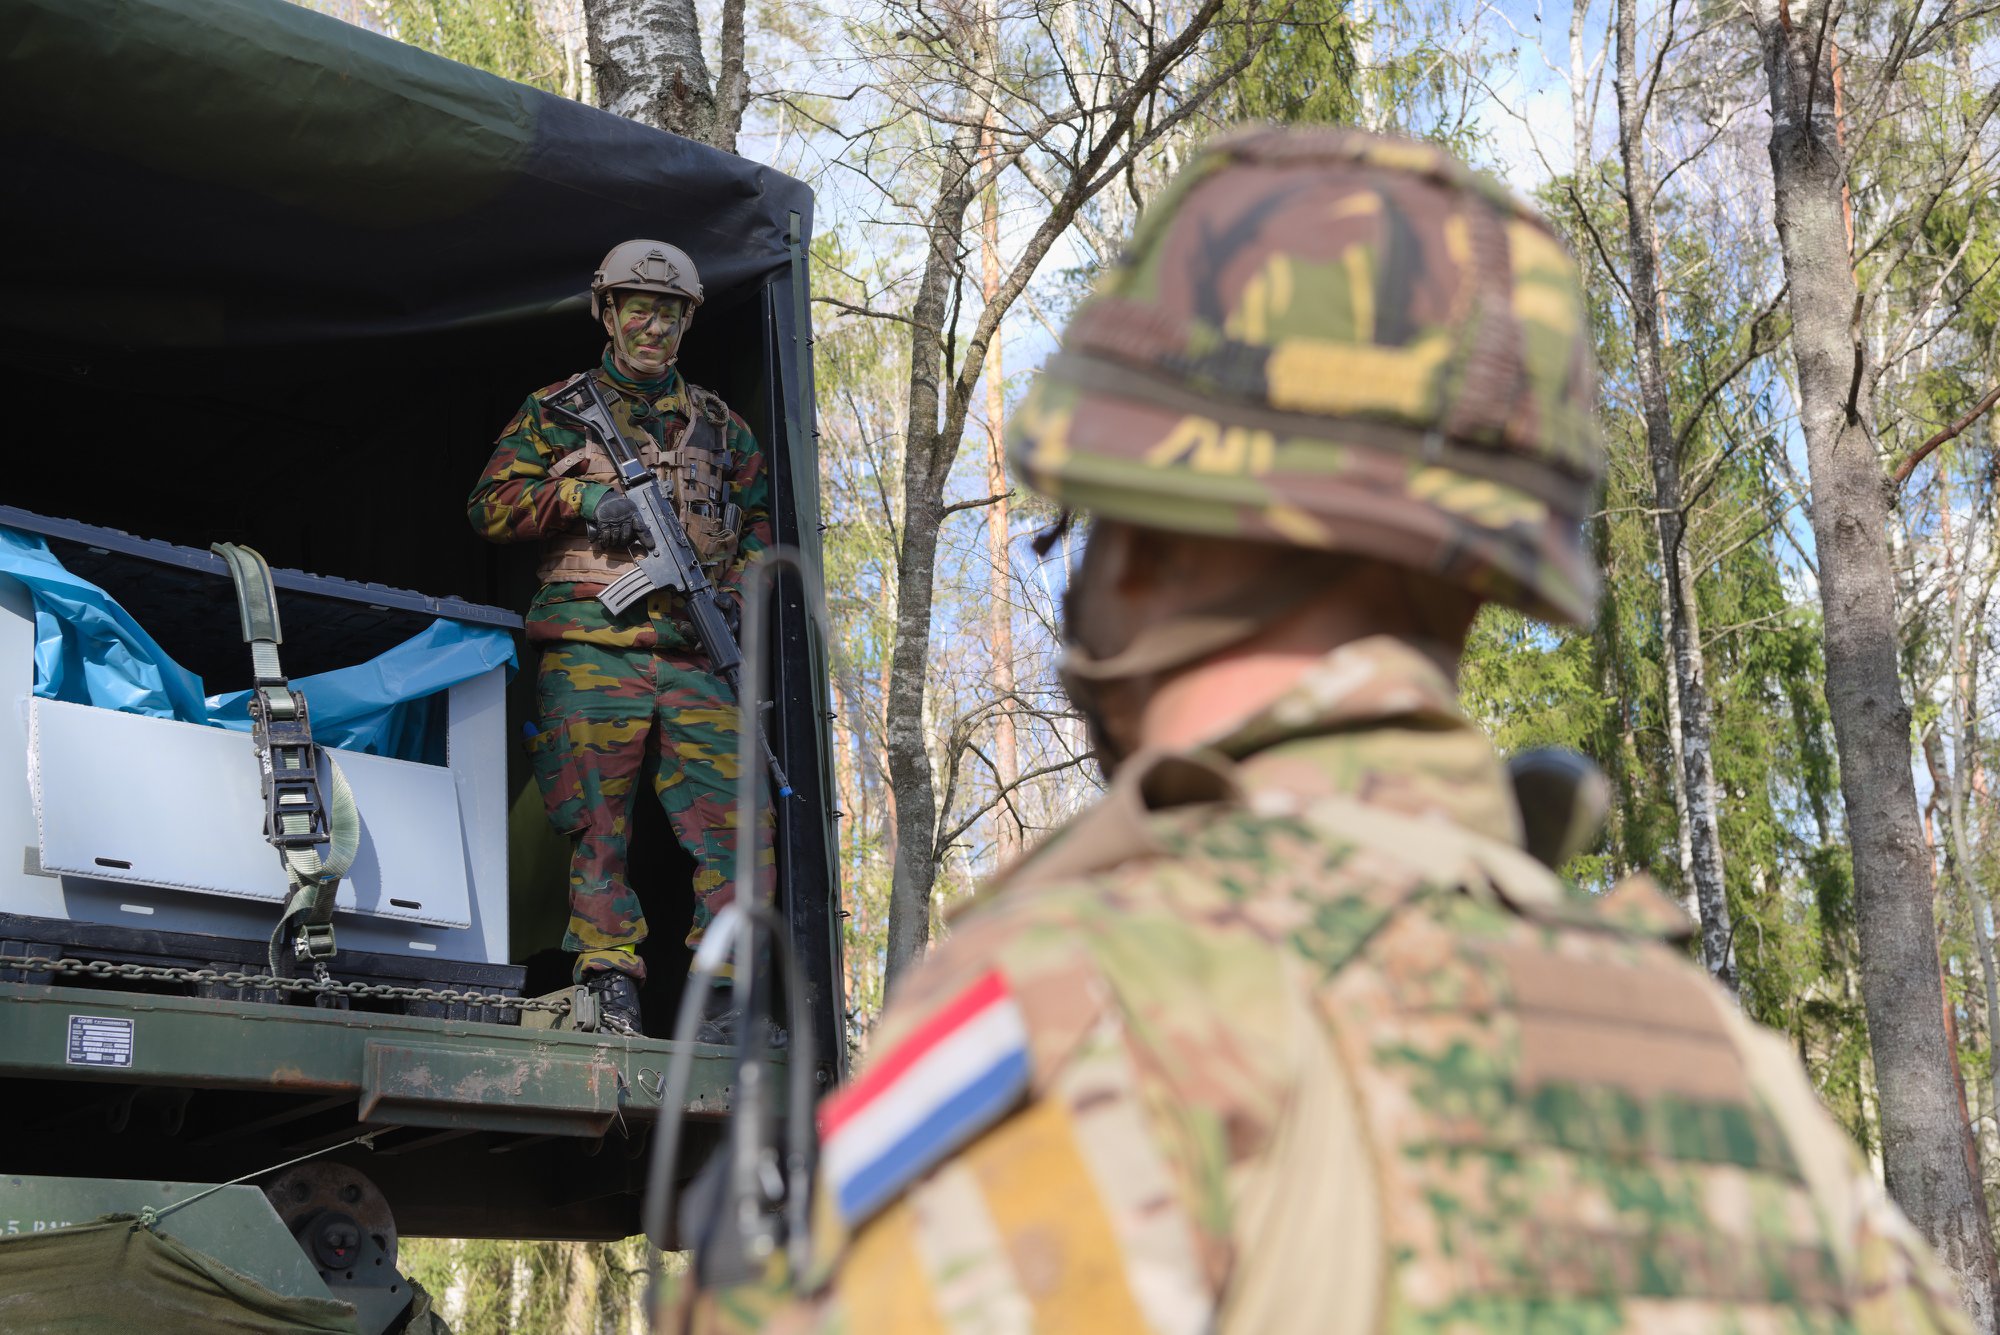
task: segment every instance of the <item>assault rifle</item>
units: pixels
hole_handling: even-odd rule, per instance
[[[633,568],[602,589],[596,598],[614,616],[656,589],[681,591],[695,635],[717,674],[737,696],[744,661],[741,650],[725,619],[714,588],[656,474],[646,466],[619,429],[594,376],[586,374],[544,402],[547,406],[584,429],[606,449],[618,474],[618,489],[638,506],[642,548]],[[755,728],[779,798],[790,797],[792,789],[758,719],[744,723]]]

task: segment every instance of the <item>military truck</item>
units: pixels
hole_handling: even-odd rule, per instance
[[[521,746],[532,668],[518,618],[533,589],[533,552],[487,546],[466,525],[463,501],[496,436],[529,391],[595,363],[602,343],[584,292],[593,265],[619,239],[653,235],[689,251],[708,290],[681,364],[746,418],[773,462],[776,528],[808,573],[779,580],[769,627],[767,731],[796,792],[778,803],[779,903],[822,1085],[840,1078],[843,1018],[823,641],[812,614],[819,533],[808,292],[812,194],[779,172],[460,65],[280,0],[3,0],[0,136],[16,182],[12,244],[0,256],[0,358],[21,422],[0,494],[0,1065],[0,1299],[26,1311],[72,1274],[71,1316],[135,1312],[170,1291],[287,1329],[397,1329],[410,1298],[394,1262],[397,1234],[602,1240],[636,1233],[648,1138],[662,1108],[691,871],[653,804],[640,802],[633,871],[653,927],[644,1039],[583,1031],[560,952],[566,850],[543,821]],[[323,976],[269,974],[265,944],[285,896],[279,856],[262,839],[257,760],[248,734],[135,704],[155,687],[223,715],[252,667],[221,540],[257,549],[272,565],[285,671],[322,720],[349,718],[332,752],[351,778],[363,839],[331,924],[337,949]],[[728,1050],[695,1048],[677,1176],[689,1177],[717,1144],[736,1078]]]

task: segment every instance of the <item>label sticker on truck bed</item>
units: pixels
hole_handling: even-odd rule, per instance
[[[129,1067],[133,1064],[134,1042],[134,1021],[130,1019],[81,1015],[70,1015],[68,1029],[66,1064],[103,1067]]]

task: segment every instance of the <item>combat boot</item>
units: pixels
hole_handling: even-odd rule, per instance
[[[586,974],[584,981],[586,987],[596,998],[598,1009],[597,1030],[629,1037],[643,1037],[642,1016],[638,981],[630,975],[614,969],[596,969]]]
[[[736,1006],[734,989],[726,986],[712,987],[705,1001],[702,1020],[696,1031],[695,1041],[706,1044],[734,1047],[743,1012]],[[789,1036],[787,1030],[770,1020],[765,1018],[767,1048],[779,1051],[787,1047]]]

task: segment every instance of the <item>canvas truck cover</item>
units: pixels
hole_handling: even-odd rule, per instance
[[[294,347],[531,319],[580,302],[591,266],[613,242],[664,230],[695,259],[713,304],[738,301],[787,266],[790,214],[810,226],[811,195],[803,185],[771,169],[467,67],[281,0],[5,0],[0,5],[5,145],[21,200],[18,241],[0,269],[10,330],[87,346],[133,341],[135,329],[182,346]],[[97,300],[115,292],[129,304],[108,313]]]

